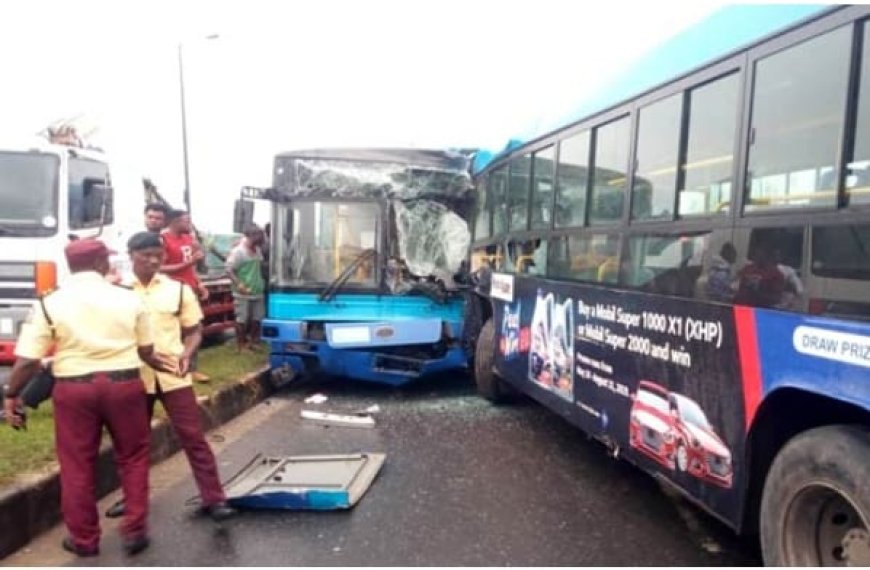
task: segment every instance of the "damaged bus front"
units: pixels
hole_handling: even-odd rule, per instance
[[[389,149],[310,150],[276,156],[273,188],[248,193],[249,197],[268,198],[272,203],[272,248],[267,316],[263,323],[263,338],[269,343],[273,373],[280,377],[304,373],[317,373],[398,385],[432,373],[467,367],[467,356],[461,345],[463,298],[470,219],[474,206],[468,156],[453,152]]]

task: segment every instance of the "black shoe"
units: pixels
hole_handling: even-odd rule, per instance
[[[124,552],[128,555],[134,555],[146,549],[150,544],[150,539],[144,535],[134,538],[129,538],[124,540],[123,545]]]
[[[124,515],[125,511],[125,503],[123,499],[118,501],[106,510],[105,516],[109,518],[118,518]]]
[[[62,542],[62,547],[63,549],[80,557],[93,557],[99,555],[99,547],[90,549],[77,546],[73,541],[71,537],[65,537]]]
[[[201,513],[210,517],[216,522],[220,522],[228,519],[235,515],[237,511],[231,507],[224,501],[207,506],[201,507],[200,511]]]

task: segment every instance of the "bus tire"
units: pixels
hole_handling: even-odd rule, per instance
[[[870,521],[870,487],[867,483],[867,467],[870,463],[870,433],[856,427],[841,425],[817,428],[802,433],[789,440],[776,456],[764,484],[760,513],[760,539],[765,564],[771,566],[813,566],[870,564],[868,553],[868,532]]]
[[[489,318],[483,326],[478,336],[475,348],[474,369],[475,384],[479,395],[493,403],[499,403],[504,400],[505,392],[501,379],[497,376],[494,370],[495,338],[495,328],[493,320]]]

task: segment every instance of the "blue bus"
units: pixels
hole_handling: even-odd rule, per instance
[[[480,395],[497,402],[512,390],[525,393],[606,445],[611,453],[634,463],[738,531],[759,537],[765,563],[773,565],[870,565],[870,6],[799,7],[801,17],[787,25],[781,15],[792,6],[743,6],[740,19],[731,8],[699,25],[634,71],[636,92],[625,92],[631,81],[620,82],[611,98],[579,119],[496,156],[475,171],[478,201],[471,255],[476,309],[474,376]],[[712,58],[709,42],[724,44],[742,35],[735,26],[742,22],[765,34]],[[777,31],[760,30],[763,21],[774,22]],[[691,66],[674,70],[677,55]]]
[[[325,375],[397,385],[438,372],[466,369],[468,357],[461,338],[474,198],[470,157],[460,152],[426,150],[369,148],[365,149],[317,149],[280,154],[275,158],[273,188],[243,190],[243,197],[268,199],[272,204],[270,272],[267,314],[261,334],[269,346],[272,372],[279,380],[301,375]]]

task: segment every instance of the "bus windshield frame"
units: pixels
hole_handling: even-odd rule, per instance
[[[471,226],[475,196],[471,180],[468,157],[457,153],[408,149],[334,149],[295,152],[276,156],[273,220],[277,238],[274,273],[278,287],[319,290],[339,278],[350,265],[355,264],[348,279],[342,277],[341,289],[384,290],[397,294],[407,293],[422,281],[435,281],[447,292],[459,289],[454,276],[463,269],[471,239]],[[333,230],[323,213],[332,207],[345,210],[358,209]],[[331,255],[329,269],[316,260]],[[375,250],[365,259],[358,259],[366,250]],[[360,218],[368,207],[360,204],[377,205]],[[359,224],[364,220],[370,221],[364,228]]]

